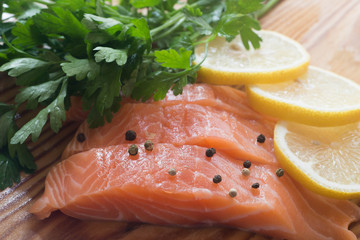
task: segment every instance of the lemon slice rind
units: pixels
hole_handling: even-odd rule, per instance
[[[198,72],[198,79],[203,82],[214,84],[236,85],[245,84],[268,83],[281,82],[294,79],[306,72],[310,60],[310,56],[306,50],[301,44],[290,38],[279,33],[274,32],[272,31],[262,30],[257,33],[264,39],[259,50],[245,50],[239,37],[234,39],[232,43],[238,43],[241,49],[240,54],[247,56],[251,60],[252,56],[256,56],[257,59],[261,59],[261,55],[270,59],[265,60],[270,64],[271,62],[276,63],[278,60],[274,53],[267,53],[266,49],[264,50],[268,38],[273,38],[276,40],[282,41],[293,48],[287,52],[284,48],[284,54],[288,54],[291,51],[295,53],[297,57],[291,57],[287,56],[289,59],[284,63],[273,66],[268,68],[259,66],[257,63],[249,63],[247,67],[242,67],[236,66],[236,64],[240,65],[245,63],[229,56],[229,54],[222,54],[228,56],[231,66],[224,66],[220,60],[217,64],[210,63],[209,59],[217,57],[209,52],[206,60],[202,64],[200,69]],[[203,58],[204,49],[198,46],[195,50],[195,63],[201,62]],[[223,39],[223,43],[219,43],[219,52],[223,47],[222,46],[228,47],[230,43],[226,43]],[[276,48],[272,51],[276,52]],[[234,66],[231,62],[235,62]]]
[[[351,199],[360,197],[360,183],[344,184],[334,181],[330,181],[326,178],[322,176],[312,167],[321,160],[314,158],[306,162],[297,157],[295,153],[291,151],[284,137],[289,133],[288,128],[288,124],[297,124],[284,121],[280,121],[275,125],[274,136],[274,152],[279,162],[286,172],[302,185],[316,193],[333,198],[342,199]],[[360,121],[357,126],[360,130]],[[342,164],[346,164],[345,160]],[[327,160],[332,161],[332,158]],[[360,136],[356,137],[360,138]]]
[[[250,85],[246,87],[249,103],[251,107],[260,112],[283,120],[292,121],[309,125],[323,127],[344,125],[350,123],[355,122],[360,120],[360,87],[357,83],[338,75],[328,71],[326,71],[316,67],[310,66],[308,71],[313,71],[338,79],[343,82],[346,88],[354,90],[359,100],[355,101],[351,104],[347,103],[346,105],[338,104],[340,106],[329,108],[325,106],[321,106],[316,104],[311,105],[310,103],[303,104],[300,96],[297,98],[289,99],[277,96],[276,94],[270,93],[262,89],[267,85]],[[340,94],[342,94],[344,89],[334,89]],[[289,82],[279,84],[292,84],[296,81],[287,81]],[[343,98],[347,98],[345,94]],[[272,84],[271,86],[277,86]]]

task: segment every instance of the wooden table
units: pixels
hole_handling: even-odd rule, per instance
[[[310,64],[316,66],[332,71],[360,83],[360,1],[356,0],[337,1],[335,0],[304,0],[300,1],[288,0],[283,0],[277,7],[267,15],[261,19],[262,28],[277,31],[286,35],[300,42],[307,49],[311,56],[311,60]]]
[[[136,224],[113,222],[87,221],[81,221],[65,216],[60,212],[56,212],[48,219],[40,221],[27,212],[28,208],[36,198],[42,194],[45,176],[51,167],[59,161],[59,156],[77,128],[77,124],[66,124],[56,138],[47,125],[42,136],[36,144],[29,144],[36,159],[38,170],[33,176],[23,175],[21,183],[11,189],[7,189],[0,193],[0,239],[49,239],[53,240],[76,239],[194,239],[248,239],[257,240],[266,238],[253,234],[231,229],[217,228],[189,229],[155,226],[144,224]],[[360,83],[360,0],[341,1],[337,0],[284,0],[267,15],[261,19],[262,28],[277,31],[297,40],[304,45],[311,55],[311,64],[337,73]],[[0,82],[0,101],[11,101],[15,93],[12,82],[3,76]],[[355,224],[350,227],[360,239],[360,224]],[[22,119],[24,121],[31,116],[26,113]]]

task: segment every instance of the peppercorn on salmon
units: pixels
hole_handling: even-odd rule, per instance
[[[234,227],[260,233],[282,239],[310,239],[314,240],[337,239],[357,239],[348,227],[351,222],[360,219],[359,207],[349,201],[330,199],[311,192],[301,186],[286,174],[277,174],[279,166],[273,154],[272,134],[275,121],[263,117],[249,108],[242,92],[229,87],[201,85],[193,85],[185,87],[183,96],[168,95],[164,101],[140,103],[130,102],[123,105],[121,111],[114,118],[112,123],[97,129],[88,129],[85,122],[80,128],[64,154],[66,159],[52,169],[46,179],[44,193],[29,210],[41,218],[49,217],[52,211],[59,210],[68,215],[82,219],[97,219],[142,222],[166,225],[197,226],[223,226]],[[152,140],[151,148],[143,146],[146,140]],[[132,155],[130,149],[135,144],[137,148],[136,154]],[[256,141],[261,133],[266,137],[260,142]],[[124,135],[130,130],[134,131],[128,139]]]
[[[98,148],[73,155],[52,169],[47,177],[44,195],[33,205],[31,211],[41,218],[47,218],[52,211],[59,209],[66,214],[81,219],[97,219],[148,222],[146,223],[191,226],[217,225],[242,228],[280,238],[295,239],[356,239],[354,234],[347,229],[350,222],[358,218],[360,213],[357,207],[348,201],[329,199],[315,194],[294,183],[292,179],[286,175],[280,178],[275,173],[278,166],[255,163],[250,167],[251,174],[247,177],[241,174],[243,161],[218,152],[209,160],[205,155],[206,148],[193,145],[176,146],[172,144],[155,144],[153,151],[147,151],[140,144],[138,153],[135,157],[128,154],[129,143],[103,148]],[[221,182],[215,184],[212,179],[216,175],[222,176]],[[231,189],[238,191],[235,197],[228,195]],[[175,174],[169,174],[170,167],[176,170]],[[253,183],[260,183],[258,188],[252,188]]]
[[[176,96],[169,94],[164,100],[156,102],[151,101],[146,103],[128,102],[123,105],[110,124],[94,129],[89,128],[86,121],[79,128],[73,139],[68,145],[63,154],[63,160],[75,153],[91,149],[113,145],[129,143],[124,137],[127,130],[133,130],[137,133],[137,137],[132,143],[140,144],[148,140],[158,143],[170,143],[180,146],[185,144],[209,147],[216,145],[217,149],[225,151],[234,157],[241,157],[260,162],[276,162],[272,150],[272,138],[274,126],[274,120],[255,113],[247,104],[245,93],[230,87],[199,84],[185,87],[183,94]],[[263,143],[258,143],[256,139],[261,133],[269,138]],[[77,139],[78,134],[84,134],[88,139],[81,143]]]

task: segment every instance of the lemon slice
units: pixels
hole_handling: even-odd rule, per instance
[[[331,197],[347,199],[360,197],[360,122],[345,125],[336,127],[316,127],[294,123],[283,121],[279,121],[276,125],[274,135],[275,154],[279,162],[290,175],[306,187],[320,194]]]
[[[236,37],[231,43],[227,42],[225,38],[219,37],[209,43],[208,53],[206,58],[198,72],[198,79],[203,82],[215,84],[237,85],[242,84],[265,83],[269,83],[285,81],[294,79],[306,72],[310,57],[306,50],[297,42],[285,36],[275,32],[262,30],[257,33],[262,37],[261,48],[254,50],[255,49],[246,50],[242,43],[240,37]],[[195,63],[201,62],[205,55],[205,45],[203,44],[196,47],[195,52]]]
[[[250,105],[256,110],[262,113],[284,120],[292,121],[315,126],[336,126],[358,121],[360,120],[360,85],[350,80],[330,72],[314,67],[310,66],[308,72],[296,80],[282,83],[270,84],[252,85],[247,87],[247,92]]]

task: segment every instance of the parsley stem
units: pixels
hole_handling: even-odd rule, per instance
[[[174,29],[172,28],[165,32],[164,35],[159,35],[162,36],[160,37],[165,36],[170,33],[175,29],[177,28],[178,22],[182,21],[180,22],[182,23],[185,19],[185,17],[184,13],[180,12],[183,8],[183,7],[173,12],[174,14],[176,11],[176,14],[174,15],[168,20],[163,24],[151,30],[150,31],[150,35],[153,37],[161,31],[175,24],[176,27]],[[195,3],[191,4],[190,7],[196,7],[197,5],[196,1]],[[158,35],[158,37],[154,39],[156,39],[160,38]]]
[[[8,47],[14,51],[19,53],[27,57],[31,58],[40,59],[38,58],[33,56],[24,51],[17,48],[10,43],[7,39],[3,33],[2,35],[2,39],[3,37],[4,42]]]
[[[262,17],[274,7],[275,7],[276,4],[279,3],[280,0],[271,0],[267,1],[263,7],[255,13],[256,18],[259,19]]]
[[[163,24],[154,29],[150,30],[150,35],[153,37],[158,33],[163,30],[175,24],[183,18],[184,18],[184,14],[181,12],[179,12],[168,20]]]
[[[186,19],[187,18],[183,17],[181,18],[180,19],[180,20],[176,22],[173,26],[166,31],[154,37],[153,36],[153,41],[155,41],[161,38],[165,37],[165,36],[170,34],[178,28]]]
[[[217,33],[214,33],[207,38],[203,40],[193,43],[193,47],[194,46],[201,44],[208,43],[212,41],[217,37]]]
[[[135,18],[124,15],[121,14],[109,6],[105,4],[103,7],[107,12],[108,14],[109,12],[111,16],[112,14],[114,19],[118,20],[123,23],[131,23],[131,20],[135,19]]]

